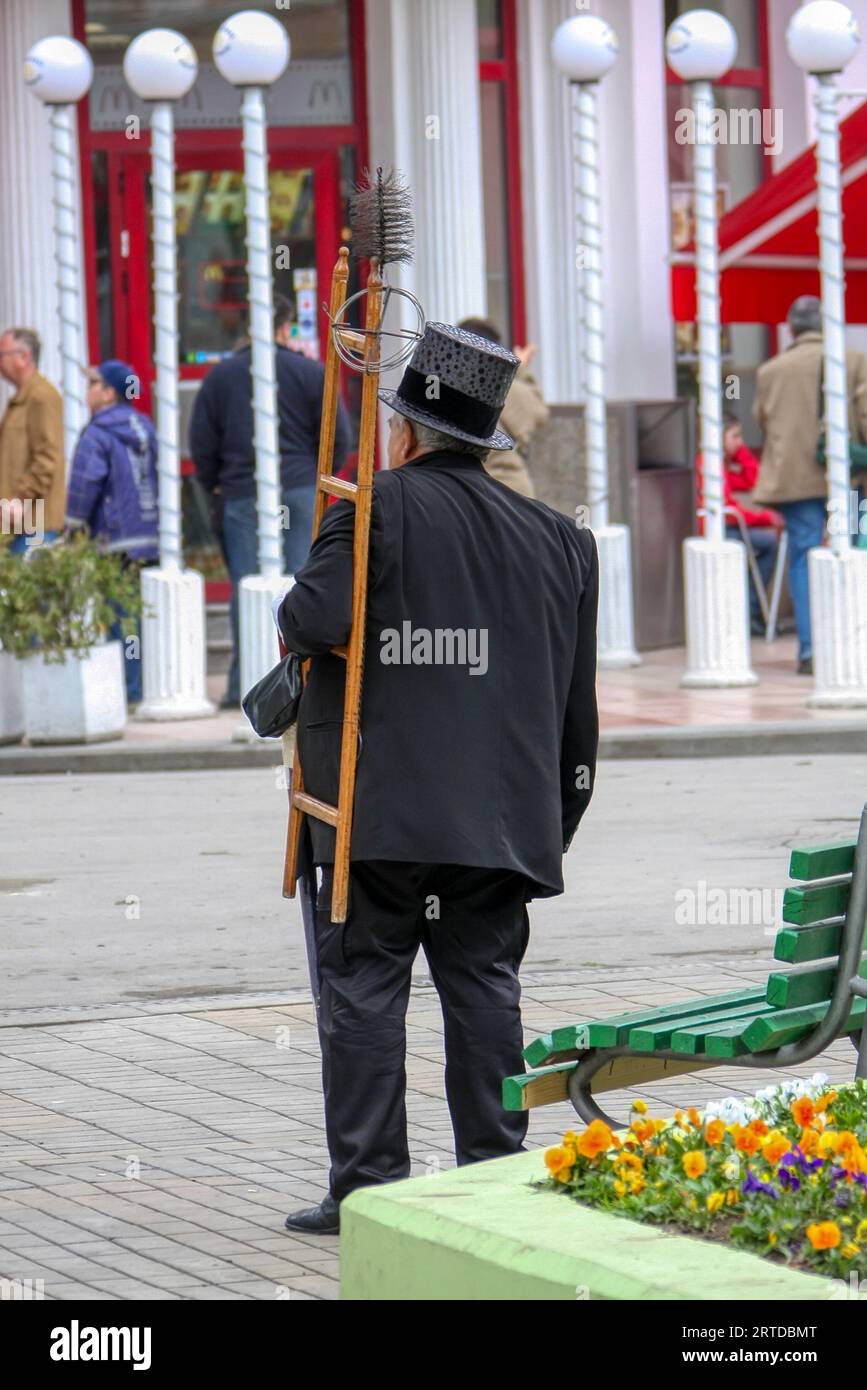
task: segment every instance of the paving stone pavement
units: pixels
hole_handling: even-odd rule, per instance
[[[328,1188],[318,1051],[312,1004],[295,996],[280,1004],[159,1011],[82,1021],[0,1027],[0,1278],[40,1281],[46,1300],[332,1299],[338,1296],[338,1239],[291,1236],[282,1227],[288,1209],[318,1201]],[[752,958],[676,966],[529,973],[524,976],[524,1019],[528,1037],[572,1019],[718,992],[765,980],[767,966]],[[414,1173],[436,1172],[454,1164],[442,1076],[442,1023],[435,991],[423,982],[413,989],[408,1019],[408,1113]],[[641,1092],[658,1115],[721,1095],[748,1092],[782,1075],[726,1068],[670,1080]],[[566,1105],[542,1109],[532,1114],[528,1146],[544,1147],[575,1121]],[[843,1041],[801,1074],[821,1068],[840,1081],[853,1075],[854,1051]],[[605,1105],[615,1115],[628,1112],[627,1093],[612,1093]]]

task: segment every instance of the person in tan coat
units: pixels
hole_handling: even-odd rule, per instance
[[[58,391],[38,370],[40,340],[35,331],[24,328],[10,328],[0,336],[0,375],[16,388],[0,425],[0,508],[4,526],[14,533],[12,549],[21,553],[30,545],[54,538],[64,527],[65,487],[62,399]]]
[[[823,355],[821,304],[817,298],[803,295],[792,304],[787,320],[795,338],[791,346],[759,368],[753,414],[765,437],[758,483],[753,495],[755,503],[775,508],[783,515],[789,539],[789,580],[799,641],[799,674],[813,674],[807,552],[822,545],[826,522],[827,498],[827,475],[815,460],[822,426],[819,418]],[[850,434],[853,439],[867,441],[867,356],[849,349],[847,359]]]
[[[547,422],[550,413],[537,381],[529,367],[537,350],[534,344],[522,347],[512,349],[521,364],[508,394],[505,406],[500,418],[499,427],[516,440],[516,448],[503,453],[492,453],[484,465],[488,473],[523,496],[535,498],[536,492],[525,461],[527,450],[533,434]],[[458,327],[494,342],[501,343],[501,334],[487,319],[471,318],[462,321]]]

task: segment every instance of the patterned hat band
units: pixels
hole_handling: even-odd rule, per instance
[[[448,385],[434,374],[426,374],[408,365],[393,404],[398,408],[400,401],[442,420],[444,425],[453,426],[466,433],[484,439],[494,434],[502,407],[492,406]]]

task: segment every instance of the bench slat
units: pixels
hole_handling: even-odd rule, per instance
[[[699,1059],[684,1062],[651,1056],[642,1057],[627,1056],[615,1058],[594,1077],[591,1084],[591,1092],[594,1096],[598,1094],[627,1087],[647,1085],[656,1081],[704,1069],[708,1064]]]
[[[650,1052],[670,1048],[677,1051],[700,1052],[704,1049],[697,1043],[702,1035],[719,1027],[751,1018],[769,1006],[763,995],[751,1003],[738,1005],[688,1018],[676,1017],[663,1024],[630,1030],[627,1041],[629,1045],[642,1052]],[[674,1045],[672,1038],[688,1036],[694,1045],[683,1047]]]
[[[794,927],[782,928],[777,934],[774,950],[774,958],[792,964],[800,964],[828,958],[839,952],[844,922],[844,918],[834,918],[815,923],[805,927]]]
[[[755,1053],[777,1048],[798,1040],[821,1022],[827,1011],[827,1003],[819,1003],[788,1010],[774,1010],[751,1021],[744,1030],[743,1040],[748,1050]],[[861,1029],[867,1000],[856,999],[848,1017],[837,1036]]]
[[[839,967],[835,964],[827,967],[794,973],[775,972],[769,975],[767,993],[768,1003],[779,1009],[794,1008],[831,999]],[[867,962],[862,957],[862,964],[859,972],[862,978],[867,974]]]
[[[747,1026],[753,1019],[771,1010],[771,1006],[766,1003],[754,1011],[728,1021],[691,1028],[687,1026],[677,1030],[672,1036],[671,1044],[672,1050],[703,1055],[729,1058],[738,1056],[747,1051],[742,1036]]]
[[[659,1047],[670,1047],[672,1052],[692,1052],[697,1055],[704,1051],[704,1040],[712,1034],[722,1030],[737,1027],[744,1029],[751,1019],[771,1008],[764,999],[737,1012],[733,1010],[718,1017],[710,1016],[697,1019],[685,1019],[670,1031],[667,1042],[660,1042]]]
[[[681,1021],[730,1008],[744,1007],[764,1001],[764,989],[754,987],[747,990],[734,991],[714,996],[699,996],[678,1004],[670,1004],[650,1010],[639,1011],[592,1022],[586,1027],[587,1041],[584,1046],[600,1047],[613,1046],[628,1043],[632,1028],[651,1027],[672,1022],[678,1025]],[[559,1044],[561,1037],[561,1030],[555,1030],[554,1038]]]
[[[504,1109],[512,1111],[526,1110],[568,1099],[568,1084],[571,1073],[576,1069],[576,1061],[524,1074],[505,1078],[502,1084],[502,1100]]]
[[[784,895],[782,917],[785,922],[802,925],[809,925],[826,918],[845,915],[848,905],[851,889],[851,880],[841,883],[817,885],[801,888],[787,888]]]
[[[789,873],[791,878],[802,881],[813,880],[850,872],[853,868],[856,845],[855,840],[793,850],[791,854]]]

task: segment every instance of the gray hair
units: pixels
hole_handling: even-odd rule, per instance
[[[491,451],[488,447],[468,442],[410,419],[410,424],[419,447],[427,451],[449,451],[453,453],[474,456],[484,461]]]
[[[11,336],[16,347],[25,349],[29,354],[35,366],[38,366],[41,350],[41,343],[38,333],[33,329],[22,327],[11,327],[6,332]]]
[[[804,295],[796,299],[790,307],[787,318],[788,324],[795,337],[807,332],[822,332],[822,308],[821,301],[816,296]]]

